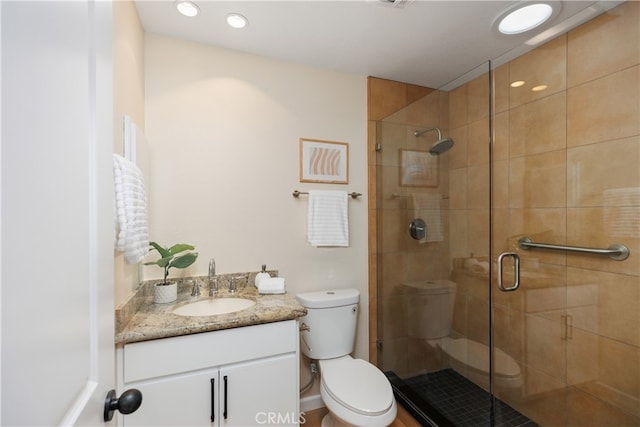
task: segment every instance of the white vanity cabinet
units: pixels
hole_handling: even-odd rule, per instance
[[[298,425],[299,403],[299,361],[297,320],[272,323],[128,344],[118,348],[119,394],[130,387],[142,391],[143,399],[141,407],[134,413],[120,417],[119,425],[130,426],[235,426]]]

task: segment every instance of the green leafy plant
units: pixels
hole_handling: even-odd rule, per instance
[[[155,242],[150,242],[151,250],[155,249],[160,254],[161,258],[152,262],[146,262],[145,265],[157,265],[164,269],[164,276],[162,285],[167,285],[167,279],[170,268],[176,268],[183,269],[193,264],[196,260],[198,256],[198,252],[189,252],[182,254],[183,252],[195,250],[194,246],[186,244],[176,244],[167,249]]]

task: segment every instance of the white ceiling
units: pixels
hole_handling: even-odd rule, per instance
[[[561,6],[561,12],[539,30],[517,36],[503,36],[492,31],[492,24],[499,14],[519,1],[410,0],[401,5],[390,5],[378,0],[307,1],[303,0],[274,1],[270,0],[242,1],[194,0],[202,11],[197,17],[187,18],[177,13],[172,0],[137,0],[136,4],[144,29],[149,32],[162,34],[287,61],[353,74],[383,78],[435,88],[454,87],[450,82],[492,59],[499,65],[622,2],[569,0],[552,2]],[[249,21],[249,25],[240,31],[226,25],[225,16],[230,12],[242,13]]]

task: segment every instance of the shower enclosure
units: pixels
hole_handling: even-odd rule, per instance
[[[640,426],[640,4],[627,2],[515,59],[485,64],[375,123],[375,159],[375,217],[374,290],[377,312],[375,360],[391,380],[399,400],[422,422],[446,425]],[[449,150],[433,154],[428,151],[438,139],[454,141]],[[618,250],[628,248],[628,257]]]

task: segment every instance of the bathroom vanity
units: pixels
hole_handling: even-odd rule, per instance
[[[135,412],[118,418],[118,425],[131,426],[174,426],[178,425],[229,426],[298,425],[299,409],[299,348],[297,319],[307,313],[290,295],[258,296],[252,288],[253,294],[244,297],[256,298],[256,306],[234,313],[212,316],[185,317],[172,314],[172,309],[194,300],[187,295],[180,297],[176,304],[143,304],[117,335],[118,395],[130,388],[141,390],[143,397],[142,406]]]

